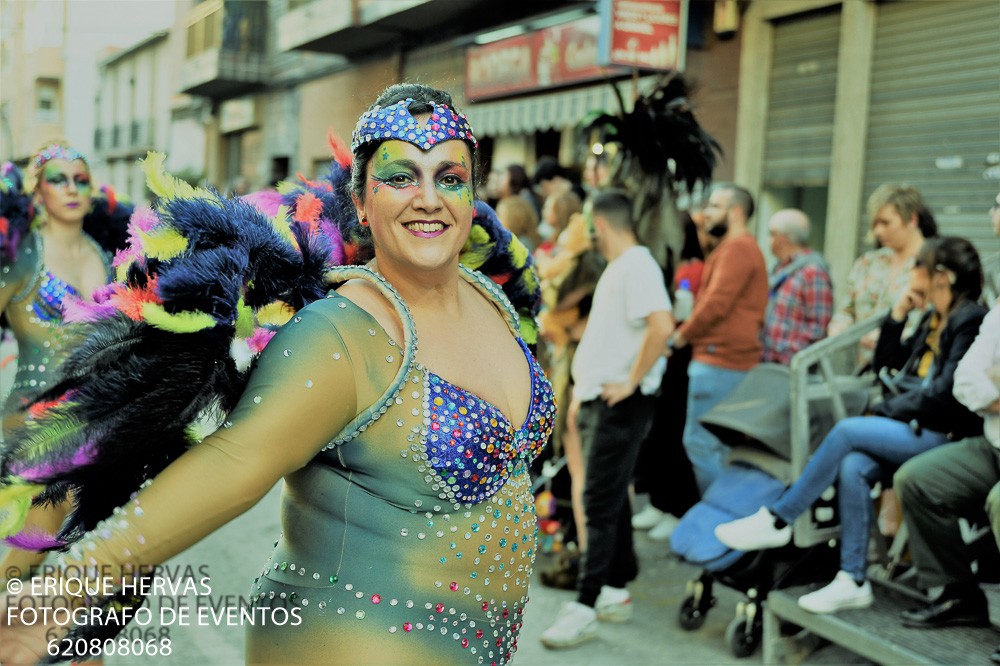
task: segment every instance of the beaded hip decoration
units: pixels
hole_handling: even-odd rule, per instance
[[[446,105],[434,104],[430,116],[424,125],[420,124],[409,111],[409,106],[413,103],[414,99],[407,99],[385,107],[376,106],[361,116],[353,133],[351,147],[353,152],[366,143],[394,139],[408,142],[426,150],[440,142],[453,139],[459,139],[471,142],[474,147],[478,145],[466,116],[456,112]]]

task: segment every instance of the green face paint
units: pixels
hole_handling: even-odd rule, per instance
[[[398,141],[388,141],[380,146],[371,168],[372,194],[377,195],[382,184],[399,191],[421,186],[422,181],[428,177],[420,165],[407,157],[407,153],[403,143]],[[441,144],[438,148],[447,148],[440,160],[436,160],[437,172],[431,175],[440,194],[446,197],[455,197],[467,205],[471,205],[473,200],[466,151],[462,143],[454,141],[455,145]]]
[[[89,174],[84,171],[80,172],[75,170],[71,167],[67,168],[51,162],[45,165],[43,171],[43,181],[51,187],[63,189],[68,189],[71,182],[72,182],[76,190],[85,195],[90,193],[91,185]]]
[[[371,178],[375,183],[372,190],[372,194],[377,194],[380,184],[399,190],[412,187],[418,184],[413,172],[412,163],[407,159],[401,147],[394,141],[388,141],[381,145],[371,169]]]

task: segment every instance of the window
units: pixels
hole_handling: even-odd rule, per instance
[[[59,91],[58,83],[50,81],[39,81],[36,91],[36,118],[38,122],[45,123],[59,123],[59,103],[58,99]]]

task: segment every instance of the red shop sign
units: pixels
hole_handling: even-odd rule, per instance
[[[600,62],[609,65],[618,65],[647,70],[683,70],[686,46],[687,0],[602,0],[600,7],[601,24],[600,45]]]
[[[616,67],[602,67],[597,64],[600,20],[596,15],[561,25],[467,49],[465,98],[469,100],[478,100],[599,79],[623,74],[626,70]]]

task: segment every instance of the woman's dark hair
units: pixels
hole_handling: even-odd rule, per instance
[[[938,226],[934,217],[930,209],[923,205],[917,212],[917,225],[925,239],[938,237]]]
[[[423,84],[415,83],[401,83],[389,86],[378,97],[369,109],[369,111],[378,106],[383,107],[392,105],[407,99],[413,100],[408,108],[413,116],[432,112],[434,104],[445,105],[458,112],[449,93]],[[353,156],[351,180],[351,191],[360,201],[364,201],[366,175],[366,166],[383,141],[371,141],[360,146]],[[466,141],[471,153],[473,197],[475,197],[480,184],[481,172],[480,158],[478,150],[471,142]]]
[[[557,177],[566,177],[566,170],[561,167],[556,158],[549,156],[544,156],[538,159],[533,175],[532,179],[533,185],[538,185],[543,181],[547,181]]]
[[[530,180],[524,167],[518,164],[512,164],[505,167],[509,177],[509,186],[512,194],[519,195],[521,191],[530,186]]]
[[[980,258],[974,246],[966,239],[955,237],[936,237],[925,241],[916,257],[915,266],[923,268],[931,274],[944,273],[948,275],[953,297],[952,309],[963,300],[978,301],[982,293],[983,283],[983,272]]]

